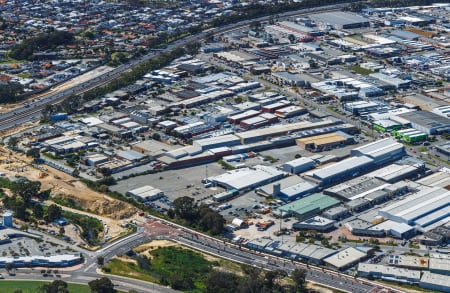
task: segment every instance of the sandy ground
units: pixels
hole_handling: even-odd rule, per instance
[[[39,170],[25,163],[31,160],[20,154],[14,154],[10,157],[5,149],[0,149],[0,172],[4,173],[5,177],[23,176],[31,180],[41,182],[41,190],[51,189],[51,196],[60,197],[64,199],[73,199],[78,205],[87,211],[83,212],[76,210],[71,211],[89,215],[97,218],[107,225],[109,230],[108,234],[113,237],[126,230],[120,226],[124,219],[129,219],[136,214],[135,208],[129,204],[109,197],[105,195],[91,190],[76,178],[45,165],[41,165],[44,171]],[[66,207],[62,207],[66,210],[71,210]],[[43,178],[44,173],[46,174]]]

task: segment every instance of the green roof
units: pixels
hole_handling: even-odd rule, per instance
[[[296,213],[300,215],[306,214],[314,210],[318,209],[323,210],[333,206],[341,202],[340,201],[332,197],[326,195],[322,193],[316,193],[309,196],[300,199],[279,207],[283,212]]]

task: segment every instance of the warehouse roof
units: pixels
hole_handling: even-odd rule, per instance
[[[379,140],[359,147],[352,149],[351,152],[352,155],[366,155],[371,157],[376,158],[383,155],[388,154],[395,150],[403,149],[405,147],[400,143],[396,142],[393,138],[386,138],[385,139]]]
[[[260,137],[274,135],[280,135],[284,133],[309,129],[314,129],[336,124],[333,120],[326,119],[326,120],[315,122],[302,121],[300,122],[288,124],[270,126],[270,127],[237,133],[236,135],[242,139],[247,139],[256,137]]]
[[[429,284],[433,284],[434,285],[439,286],[443,289],[448,290],[449,287],[450,289],[450,280],[449,276],[438,274],[433,273],[426,271],[424,271],[424,272],[421,279],[421,283]]]
[[[396,116],[407,120],[413,123],[427,127],[432,128],[446,127],[450,127],[450,119],[428,111],[416,111],[407,113],[401,114]]]
[[[282,179],[265,185],[259,188],[258,188],[257,192],[261,192],[263,194],[267,196],[272,196],[273,194],[273,186],[276,184],[280,184],[280,189],[288,188],[289,187],[305,181],[304,179],[298,176],[294,175],[293,176],[289,176]]]
[[[450,272],[450,259],[448,258],[437,258],[431,257],[429,260],[429,268],[430,270],[434,270],[445,271]]]
[[[441,217],[444,216],[440,213],[435,213],[442,209],[444,214],[449,214],[448,207],[450,203],[450,191],[437,187],[433,187],[431,188],[424,188],[420,191],[392,204],[380,209],[380,213],[387,214],[402,220],[406,223],[410,223],[416,221],[420,221],[421,218],[427,219],[427,223],[433,220],[427,218],[430,214]]]
[[[351,169],[361,167],[367,166],[373,162],[373,159],[365,156],[358,157],[351,157],[336,163],[332,164],[320,169],[313,170],[305,174],[323,180],[332,177],[336,176],[342,173],[347,172]]]
[[[345,12],[336,11],[334,12],[329,12],[321,13],[310,15],[310,18],[320,22],[335,24],[342,25],[346,25],[356,23],[364,23],[369,22],[369,19],[363,17],[356,14]]]
[[[311,195],[279,207],[279,209],[285,212],[294,212],[301,215],[317,209],[322,210],[326,209],[335,205],[339,203],[339,201],[329,196],[325,195],[321,193],[316,193]]]
[[[284,172],[280,171],[273,167],[260,165],[257,165],[252,168],[244,168],[233,170],[217,176],[209,178],[210,180],[222,185],[239,190],[241,190],[252,186],[265,184],[268,182],[284,177]]]
[[[330,265],[339,269],[342,268],[346,267],[354,263],[358,262],[358,261],[366,256],[366,254],[361,251],[356,249],[352,247],[349,247],[323,260]]]
[[[419,280],[420,278],[421,272],[417,270],[411,270],[407,269],[381,265],[376,264],[364,263],[359,263],[358,266],[358,272],[362,272],[367,273],[376,272],[380,273],[384,276],[393,276],[396,278],[400,278],[415,279]]]

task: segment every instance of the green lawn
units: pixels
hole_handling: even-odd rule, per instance
[[[5,293],[13,293],[16,289],[21,289],[23,293],[36,293],[38,287],[45,283],[40,281],[18,281],[4,280],[0,280],[0,292]],[[80,293],[91,293],[90,289],[88,285],[74,284],[68,283],[69,292]]]
[[[118,275],[158,283],[162,285],[170,285],[173,289],[192,292],[201,292],[205,285],[204,283],[207,275],[212,270],[213,266],[218,266],[220,262],[211,262],[207,260],[200,254],[191,250],[175,247],[164,247],[156,249],[151,252],[152,257],[151,261],[145,258],[135,256],[133,262],[129,261],[125,261],[118,259],[113,259],[104,267],[103,271],[110,274]]]

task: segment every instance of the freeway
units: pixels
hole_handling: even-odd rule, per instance
[[[397,293],[401,291],[385,285],[322,268],[248,249],[244,247],[223,241],[172,223],[156,217],[150,216],[147,222],[138,228],[137,232],[127,237],[117,241],[87,256],[84,264],[78,267],[60,270],[59,274],[43,276],[39,269],[20,268],[14,271],[15,275],[5,275],[6,279],[47,280],[62,279],[68,282],[81,283],[87,283],[92,280],[105,275],[98,269],[97,257],[102,256],[106,263],[115,256],[123,254],[131,249],[152,239],[167,239],[175,241],[181,244],[212,255],[267,270],[283,270],[289,273],[298,268],[306,269],[307,273],[306,280],[324,286],[334,288],[340,291],[361,293],[368,292],[376,292],[380,291]],[[176,292],[170,288],[134,279],[112,275],[106,275],[123,290],[135,290],[139,292]]]
[[[197,34],[188,36],[182,39],[175,41],[164,49],[151,52],[139,58],[133,60],[97,77],[57,92],[41,95],[40,99],[36,101],[31,101],[27,104],[19,107],[9,112],[0,115],[0,132],[2,132],[22,125],[26,125],[40,120],[42,110],[48,105],[54,105],[59,103],[70,96],[79,95],[91,89],[105,85],[119,77],[124,73],[145,62],[157,57],[174,49],[185,45],[192,42],[206,38],[210,34],[222,33],[244,27],[255,21],[267,21],[274,16],[265,16],[257,19],[246,20],[233,24],[226,25],[219,28],[214,28],[201,32]],[[288,12],[280,14],[276,17],[283,18],[297,16],[317,12],[334,11],[339,10],[349,3],[333,5]]]

